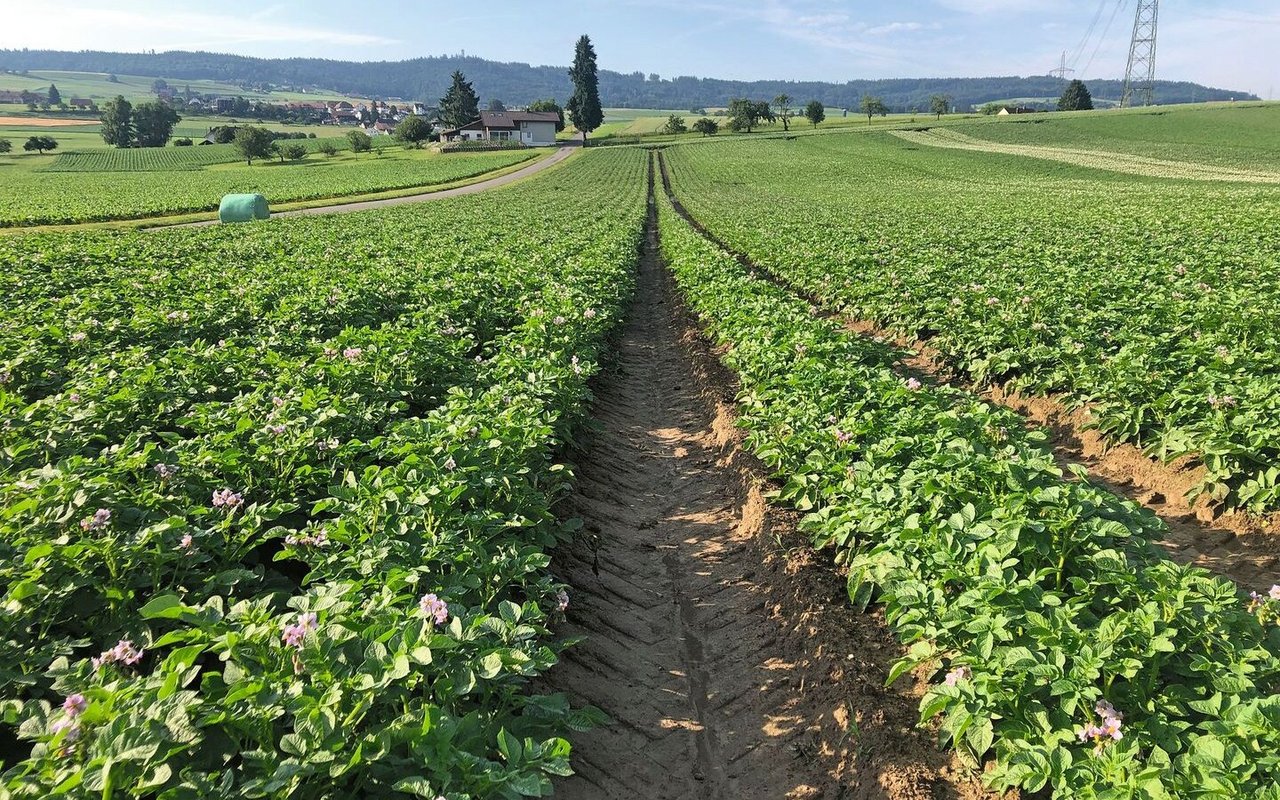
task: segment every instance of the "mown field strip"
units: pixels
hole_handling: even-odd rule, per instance
[[[962,391],[903,375],[888,347],[852,332],[772,280],[762,279],[687,223],[664,196],[660,205],[664,253],[684,293],[742,381],[740,412],[747,443],[784,485],[776,497],[805,513],[799,527],[847,569],[849,597],[860,607],[876,601],[911,649],[890,677],[916,672],[932,681],[921,707],[922,720],[940,719],[941,737],[995,789],[1052,790],[1056,796],[1169,796],[1270,797],[1280,775],[1280,758],[1267,755],[1280,736],[1280,699],[1271,690],[1280,673],[1277,599],[1245,597],[1232,582],[1174,562],[1152,544],[1165,528],[1151,512],[1061,470],[1042,434],[1027,430],[1021,417]]]
[[[1150,177],[1205,181],[1221,181],[1266,184],[1280,184],[1280,174],[1268,172],[1242,170],[1196,163],[1171,161],[1115,152],[993,142],[975,138],[953,130],[941,128],[925,131],[889,131],[895,136],[912,143],[942,148],[1006,154],[1049,160],[1085,167]]]

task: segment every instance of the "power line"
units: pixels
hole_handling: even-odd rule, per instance
[[[1099,22],[1107,4],[1108,0],[1100,0],[1098,7],[1086,32],[1078,44],[1073,51],[1073,57],[1071,61],[1071,68],[1077,67],[1079,61],[1083,56],[1085,50]]]
[[[1106,41],[1110,31],[1119,13],[1126,4],[1127,0],[1117,0],[1116,4],[1105,28],[1083,70],[1080,71],[1082,75],[1087,73],[1096,59],[1103,45]]]

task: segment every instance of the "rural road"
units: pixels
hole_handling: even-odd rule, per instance
[[[517,171],[487,180],[455,188],[385,199],[342,203],[339,199],[332,205],[272,213],[272,219],[300,216],[339,214],[474,194],[501,187],[538,173],[564,160],[577,151],[580,145],[560,146],[558,151],[549,157],[541,159]],[[176,228],[212,226],[219,224],[217,219],[192,223],[151,227],[145,230],[164,230]]]

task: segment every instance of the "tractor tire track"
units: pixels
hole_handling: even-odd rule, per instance
[[[578,488],[565,512],[584,521],[579,537],[557,553],[555,567],[572,589],[564,635],[585,638],[567,651],[548,679],[551,688],[604,710],[612,722],[573,739],[575,776],[558,785],[556,796],[576,800],[615,798],[654,800],[756,798],[890,798],[897,800],[985,797],[915,725],[920,688],[905,678],[891,690],[883,687],[889,666],[904,652],[879,616],[857,614],[847,603],[842,579],[804,544],[791,515],[767,505],[761,467],[743,452],[733,415],[734,386],[681,305],[659,256],[653,205],[634,307],[617,347],[616,365],[596,382],[597,429],[578,458]]]

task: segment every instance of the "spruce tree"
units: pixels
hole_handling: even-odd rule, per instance
[[[61,96],[59,90],[52,83],[49,87],[47,100],[50,105],[56,106],[62,103]]]
[[[588,36],[582,35],[576,45],[574,62],[569,74],[574,86],[574,91],[565,108],[576,129],[584,133],[583,142],[585,147],[588,134],[600,127],[603,122],[603,112],[599,95],[596,56],[594,49]]]
[[[465,80],[464,74],[460,71],[455,71],[452,75],[452,84],[440,102],[440,119],[448,127],[457,128],[468,124],[479,118],[479,99],[471,83]]]
[[[1070,82],[1058,103],[1058,110],[1063,111],[1093,110],[1094,107],[1089,90],[1082,80],[1076,79]]]

